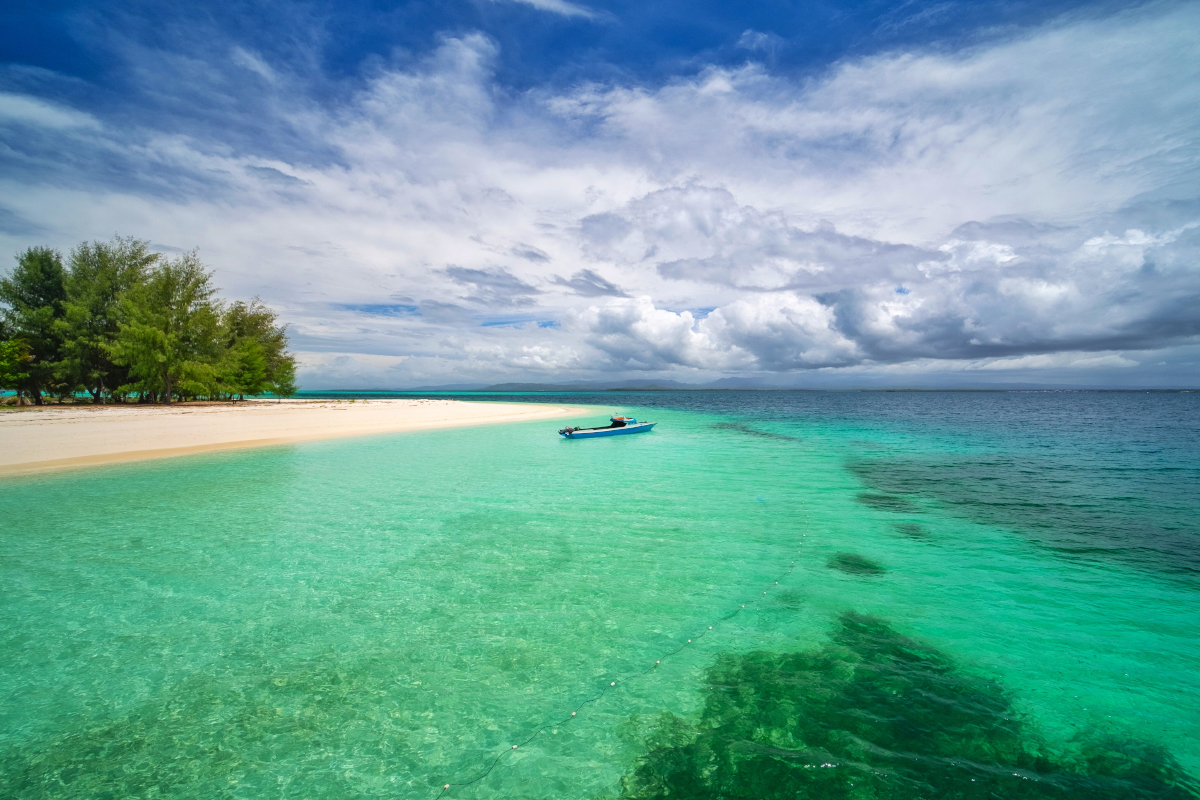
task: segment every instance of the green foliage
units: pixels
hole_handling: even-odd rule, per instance
[[[228,354],[222,372],[221,383],[224,391],[238,396],[259,394],[268,390],[278,395],[289,396],[295,393],[295,360],[287,351],[286,326],[279,326],[276,315],[255,297],[248,303],[237,301],[224,311],[223,320]]]
[[[214,366],[221,355],[218,338],[220,323],[219,311],[212,299],[216,291],[211,282],[211,273],[206,271],[194,252],[160,265],[146,281],[126,294],[121,303],[122,318],[115,341],[107,349],[114,363],[128,367],[133,382],[123,389],[159,394],[169,403],[174,395],[193,397],[208,394],[217,380]]]
[[[222,390],[232,395],[242,396],[259,394],[267,389],[267,361],[261,345],[255,339],[245,338],[236,341],[227,351],[220,373],[220,384]]]
[[[23,369],[25,377],[16,381],[18,390],[29,395],[37,405],[42,403],[42,392],[56,389],[55,368],[61,345],[61,336],[58,324],[62,318],[65,295],[63,264],[59,253],[47,247],[31,247],[18,256],[18,264],[9,277],[0,280],[0,301],[6,305],[3,315],[11,337],[23,340],[28,348],[28,361]]]
[[[129,292],[142,284],[160,256],[149,251],[149,242],[128,238],[115,237],[111,243],[82,243],[71,254],[65,281],[66,295],[63,318],[59,324],[63,339],[62,357],[58,365],[58,376],[73,388],[85,388],[92,396],[94,402],[100,402],[106,394],[130,381],[129,368],[114,362],[110,353],[118,335],[122,300]]]
[[[623,784],[625,798],[751,799],[900,800],[923,798],[1157,798],[1169,800],[1197,797],[1197,783],[1160,747],[1109,737],[1090,737],[1077,742],[1069,754],[1054,755],[1033,728],[1017,715],[1003,689],[993,681],[967,674],[928,644],[902,636],[878,619],[850,613],[843,615],[829,646],[817,651],[786,654],[759,652],[722,656],[706,675],[707,703],[696,725],[667,713],[641,733],[647,753]]]
[[[136,393],[142,402],[203,398],[217,399],[271,393],[286,397],[296,393],[295,358],[288,351],[287,329],[258,298],[225,306],[217,300],[211,276],[194,252],[169,262],[150,250],[147,241],[118,236],[109,242],[84,242],[72,251],[66,270],[58,253],[46,247],[32,247],[20,255],[13,273],[0,281],[0,380],[41,404],[43,392],[56,392],[62,398],[86,389],[95,403]]]
[[[20,339],[0,340],[0,389],[16,389],[28,376],[27,365],[30,359],[29,348],[26,342]]]
[[[270,379],[269,391],[279,397],[292,397],[298,389],[295,378],[295,358],[289,354],[279,365]]]

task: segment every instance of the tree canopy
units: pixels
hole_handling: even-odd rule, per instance
[[[47,247],[31,247],[17,257],[18,264],[10,276],[0,280],[0,302],[7,306],[3,312],[10,341],[22,342],[26,356],[22,377],[15,381],[17,390],[27,393],[40,403],[42,392],[55,388],[55,367],[61,353],[61,337],[58,324],[63,317],[66,298],[63,263],[59,253]]]
[[[149,242],[120,236],[110,242],[84,242],[72,250],[65,266],[61,254],[47,247],[31,247],[17,257],[17,265],[0,284],[0,388],[11,388],[39,405],[47,394],[65,397],[86,392],[95,403],[121,401],[135,396],[141,402],[170,402],[174,400],[243,398],[270,392],[281,397],[295,394],[295,358],[289,353],[286,328],[260,299],[221,303],[209,272],[194,252],[169,260],[150,250]]]

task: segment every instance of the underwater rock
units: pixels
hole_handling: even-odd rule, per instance
[[[1115,738],[1074,741],[1067,755],[1053,755],[1033,725],[1019,718],[1000,684],[965,672],[929,644],[897,634],[885,621],[854,613],[842,614],[829,645],[819,650],[786,654],[766,652],[721,655],[706,674],[707,699],[699,720],[693,724],[668,712],[639,730],[636,717],[630,729],[646,752],[622,783],[622,798],[746,799],[883,800],[1063,798],[1156,798],[1160,800],[1196,799],[1199,786],[1162,747]]]
[[[829,567],[849,574],[871,576],[883,575],[887,571],[882,565],[858,554],[839,552],[832,556],[827,563]]]
[[[756,437],[788,441],[802,441],[797,437],[766,431],[761,431],[750,427],[742,423],[728,422],[714,423],[711,427],[717,430],[726,430],[733,431]]]
[[[1055,457],[1008,454],[973,455],[949,454],[914,457],[879,457],[850,459],[846,466],[869,490],[858,497],[859,502],[887,511],[905,511],[893,503],[897,498],[915,508],[908,499],[934,502],[940,512],[955,515],[977,523],[1015,531],[1065,557],[1115,560],[1195,584],[1200,573],[1200,549],[1195,545],[1200,532],[1198,518],[1186,501],[1178,502],[1178,488],[1155,469],[1130,469],[1121,474],[1127,502],[1109,502],[1104,489],[1109,479],[1094,465],[1082,464],[1068,452]],[[1064,474],[1072,474],[1072,480],[1062,480]]]
[[[899,532],[908,537],[923,539],[929,537],[922,526],[916,523],[906,522],[904,523],[896,523],[894,527]]]
[[[906,498],[894,495],[874,493],[861,493],[855,499],[861,503],[880,510],[907,513],[917,511],[916,506]]]

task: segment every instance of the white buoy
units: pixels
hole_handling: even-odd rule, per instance
[[[572,717],[576,716],[576,712],[572,711],[571,714]]]
[[[610,686],[615,686],[615,681],[610,683]]]
[[[514,745],[513,744],[512,749],[518,749],[518,745]]]

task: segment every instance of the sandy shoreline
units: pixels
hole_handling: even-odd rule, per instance
[[[217,450],[414,430],[562,418],[583,413],[582,408],[552,405],[478,402],[432,399],[384,399],[364,401],[246,401],[237,404],[166,406],[53,407],[0,413],[0,476],[189,454]]]

